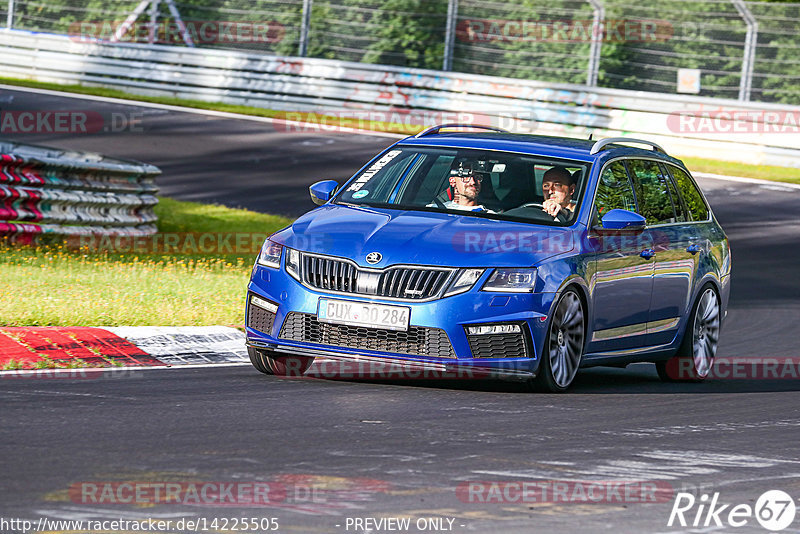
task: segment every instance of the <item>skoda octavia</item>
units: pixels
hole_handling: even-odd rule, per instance
[[[400,369],[519,379],[542,391],[566,391],[580,367],[653,361],[662,380],[704,380],[712,368],[729,297],[731,259],[727,237],[687,168],[653,142],[622,138],[595,141],[508,133],[492,128],[441,125],[395,143],[373,159],[343,184],[328,179],[309,188],[317,207],[265,241],[255,264],[248,287],[246,314],[247,345],[251,361],[259,371],[281,375],[304,372],[317,357],[336,363],[389,365]]]

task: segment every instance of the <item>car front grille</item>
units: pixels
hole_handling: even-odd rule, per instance
[[[356,267],[348,262],[315,256],[303,255],[303,277],[305,282],[313,287],[321,289],[343,292],[354,293],[356,290],[356,281],[357,271]]]
[[[523,328],[523,333],[496,334],[482,335],[467,335],[468,341],[474,358],[525,358],[530,357],[529,345]]]
[[[288,340],[359,349],[443,358],[455,358],[455,354],[447,334],[441,329],[414,326],[410,326],[407,331],[397,331],[327,323],[318,321],[315,315],[296,312],[289,312],[279,333],[279,338]]]
[[[423,300],[435,297],[443,288],[454,269],[427,267],[389,267],[380,271],[359,269],[353,264],[342,259],[302,254],[302,269],[304,283],[310,287],[330,291],[409,300]]]
[[[271,335],[276,315],[254,304],[250,303],[248,306],[247,323],[248,327],[267,334]]]

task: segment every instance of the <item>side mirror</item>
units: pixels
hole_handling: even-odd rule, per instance
[[[630,230],[639,231],[644,230],[646,223],[646,219],[641,215],[628,210],[618,209],[613,209],[604,215],[601,220],[602,228],[606,230]]]
[[[323,180],[325,181],[320,181],[313,184],[309,187],[309,191],[312,201],[317,205],[323,205],[331,198],[339,187],[339,183],[334,180]]]

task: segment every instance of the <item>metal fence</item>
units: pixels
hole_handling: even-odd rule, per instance
[[[602,88],[519,79],[312,58],[273,56],[230,50],[217,50],[133,43],[79,43],[67,36],[0,29],[0,69],[5,75],[48,82],[85,84],[116,88],[135,93],[267,108],[279,111],[275,127],[291,132],[349,131],[353,127],[369,127],[369,121],[402,125],[409,134],[429,125],[456,122],[496,126],[515,131],[554,135],[615,137],[622,135],[643,136],[682,156],[698,156],[767,165],[800,166],[800,107],[661,93]],[[321,119],[323,123],[297,124],[304,121]]]
[[[272,54],[341,60],[604,87],[670,93],[677,93],[679,76],[684,80],[683,90],[704,96],[795,104],[800,103],[800,36],[795,29],[800,22],[800,3],[760,2],[737,0],[663,0],[655,4],[628,0],[88,0],[6,0],[6,27],[66,34],[75,39],[157,43],[195,47],[235,49]],[[690,80],[697,75],[698,85]]]

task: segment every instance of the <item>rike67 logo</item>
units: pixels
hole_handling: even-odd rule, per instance
[[[720,493],[716,492],[711,496],[704,494],[697,498],[692,493],[679,492],[676,496],[667,524],[670,527],[722,527],[726,526],[736,528],[748,525],[754,526],[753,519],[764,528],[772,532],[782,531],[793,523],[796,513],[796,506],[792,497],[782,490],[770,490],[763,493],[757,500],[754,506],[747,504],[723,504],[720,500]]]

